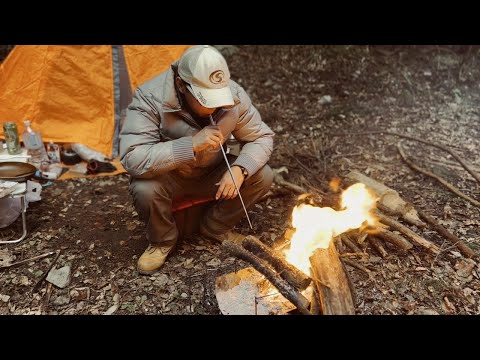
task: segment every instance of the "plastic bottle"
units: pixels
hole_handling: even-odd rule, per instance
[[[40,168],[42,162],[49,161],[48,155],[44,146],[41,134],[39,131],[34,131],[30,126],[30,121],[26,120],[24,122],[26,126],[25,132],[23,132],[22,137],[25,146],[28,150],[28,153],[31,157],[29,161],[31,163],[38,168]]]

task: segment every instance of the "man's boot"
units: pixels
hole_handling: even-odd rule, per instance
[[[207,230],[202,226],[200,226],[199,232],[203,237],[222,243],[225,241],[230,241],[235,243],[239,243],[247,236],[242,234],[241,234],[233,230],[227,231],[226,233],[220,234],[216,234],[212,233]]]
[[[150,245],[141,256],[138,261],[137,265],[137,269],[140,274],[148,275],[153,273],[162,267],[165,262],[168,255],[174,248],[174,246],[154,246]]]

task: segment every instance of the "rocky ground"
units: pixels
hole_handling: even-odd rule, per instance
[[[289,171],[285,178],[294,184],[313,187],[336,176],[343,177],[351,170],[359,170],[395,189],[406,199],[432,216],[467,243],[478,254],[480,250],[480,209],[450,192],[436,181],[411,169],[402,161],[396,149],[399,138],[387,135],[354,135],[366,130],[390,130],[443,144],[457,152],[479,172],[480,116],[477,104],[480,100],[480,46],[239,46],[224,49],[233,78],[245,88],[267,123],[277,134],[275,148],[270,164],[274,169],[285,165]],[[30,234],[20,245],[2,245],[0,249],[0,266],[52,251],[61,250],[55,268],[70,274],[70,280],[61,288],[44,281],[34,290],[55,256],[0,270],[0,314],[220,314],[213,289],[216,276],[247,265],[224,253],[218,244],[196,239],[181,242],[165,266],[153,276],[139,276],[135,269],[136,261],[146,246],[143,228],[128,196],[128,176],[59,181],[43,189],[41,201],[30,204],[27,214]],[[362,250],[369,255],[363,263],[372,271],[372,277],[354,267],[346,266],[356,289],[356,310],[358,314],[480,314],[480,266],[476,260],[464,259],[456,248],[432,231],[416,229],[419,233],[442,248],[438,257],[418,247],[404,254],[386,244],[389,255],[383,259],[364,242]],[[480,200],[479,184],[448,154],[417,142],[405,141],[404,146],[411,160],[446,179],[472,198]],[[256,205],[250,212],[256,235],[268,245],[280,237],[288,226],[296,196],[288,192]],[[0,231],[3,237],[12,237],[20,226],[18,222]],[[252,233],[245,220],[236,229],[246,234]],[[339,138],[335,133],[349,133]]]

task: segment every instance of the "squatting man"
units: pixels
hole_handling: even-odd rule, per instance
[[[202,216],[198,230],[199,236],[219,241],[239,239],[243,236],[232,229],[246,215],[243,208],[221,150],[231,134],[243,145],[238,157],[228,154],[229,163],[247,210],[270,189],[273,178],[272,169],[266,164],[272,154],[274,133],[264,122],[245,90],[230,78],[230,73],[225,58],[213,47],[203,45],[188,48],[179,60],[174,62],[167,70],[138,87],[128,108],[125,122],[120,135],[120,154],[122,163],[131,177],[129,190],[139,216],[146,224],[146,235],[149,245],[138,261],[137,268],[141,274],[151,274],[159,269],[173,250],[179,237],[179,231],[173,215],[174,204],[186,200],[211,199]]]

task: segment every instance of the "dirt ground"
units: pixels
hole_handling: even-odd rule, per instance
[[[456,151],[480,173],[479,147],[480,143],[480,46],[237,46],[226,53],[233,79],[245,87],[266,122],[276,133],[275,149],[269,164],[275,169],[285,165],[289,171],[285,179],[296,184],[314,188],[335,176],[342,177],[352,170],[359,170],[395,189],[407,200],[436,219],[468,244],[478,254],[480,250],[480,209],[449,191],[436,181],[409,168],[395,149],[400,138],[386,135],[354,135],[366,130],[390,130],[443,144]],[[135,269],[136,261],[147,245],[143,228],[128,196],[128,175],[121,176],[58,181],[42,190],[42,201],[31,203],[27,213],[30,234],[20,245],[1,245],[0,250],[15,255],[15,262],[51,251],[62,250],[55,267],[70,266],[71,281],[63,290],[43,281],[37,292],[32,289],[53,262],[53,256],[0,271],[0,314],[220,314],[214,292],[214,277],[247,265],[226,254],[217,244],[196,239],[181,242],[164,267],[152,276],[140,276]],[[370,277],[363,271],[347,266],[356,291],[356,313],[361,314],[480,314],[480,266],[476,260],[466,259],[449,243],[428,228],[416,231],[443,249],[437,257],[417,246],[405,254],[386,244],[388,256],[382,260],[366,241],[361,249],[368,254],[363,263],[372,271]],[[479,184],[449,154],[417,142],[405,141],[404,145],[411,161],[443,177],[470,196],[480,201]],[[249,212],[258,237],[268,245],[282,235],[289,223],[296,196],[287,192],[256,205]],[[19,221],[0,232],[3,237],[14,236],[20,225]],[[245,234],[252,233],[245,219],[236,229]],[[334,133],[350,133],[339,138]]]

